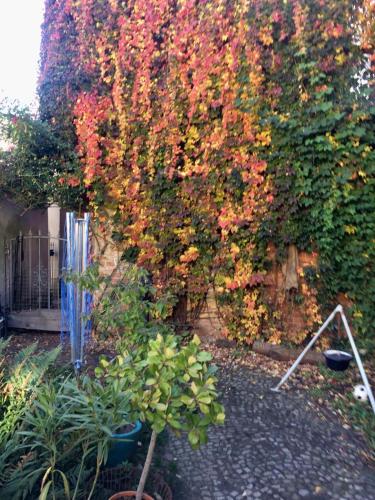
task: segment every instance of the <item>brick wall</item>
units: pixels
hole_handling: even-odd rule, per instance
[[[311,329],[315,322],[320,320],[316,298],[316,294],[307,286],[303,273],[304,268],[309,267],[315,268],[317,264],[317,253],[295,252],[293,259],[293,251],[289,251],[288,258],[282,263],[277,263],[276,248],[270,245],[268,249],[268,258],[272,265],[265,279],[264,296],[271,311],[275,311],[277,318],[276,322],[277,326],[275,336],[269,340],[277,343],[287,337],[290,341],[300,342],[305,336],[307,331]],[[126,263],[121,263],[121,252],[116,244],[108,238],[93,231],[92,240],[93,255],[98,262],[101,274],[109,276],[115,281],[121,278],[125,271]],[[217,307],[213,289],[210,289],[204,306],[199,317],[194,324],[194,328],[202,337],[215,339],[223,337],[223,324]],[[296,298],[304,300],[299,304]]]

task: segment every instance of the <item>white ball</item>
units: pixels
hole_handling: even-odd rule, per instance
[[[354,387],[353,394],[354,398],[359,401],[364,402],[365,402],[368,400],[368,396],[367,391],[364,385],[357,385]]]

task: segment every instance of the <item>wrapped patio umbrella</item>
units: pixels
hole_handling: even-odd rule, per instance
[[[70,340],[71,350],[71,360],[76,371],[80,370],[84,362],[84,346],[90,335],[91,326],[88,316],[91,310],[92,298],[90,293],[78,286],[77,283],[69,279],[69,275],[80,276],[87,270],[89,263],[89,224],[90,218],[89,214],[84,214],[83,218],[77,218],[73,212],[66,213],[66,246],[64,254],[64,266],[68,279],[63,280],[62,287],[62,321],[61,330],[63,340],[68,335]]]

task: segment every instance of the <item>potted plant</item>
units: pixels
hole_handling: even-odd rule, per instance
[[[125,266],[125,271],[121,279],[113,281],[110,276],[100,276],[99,267],[97,263],[92,265],[82,274],[66,274],[65,279],[78,284],[80,289],[90,291],[95,297],[95,306],[91,312],[90,317],[96,336],[99,340],[114,339],[119,351],[124,341],[127,348],[132,349],[139,346],[153,336],[154,320],[157,316],[159,320],[164,317],[165,299],[154,300],[155,291],[151,285],[146,271],[130,264]],[[142,423],[138,420],[117,429],[113,429],[110,442],[106,466],[112,468],[133,457],[135,453],[142,429]],[[101,364],[103,368],[110,362],[102,357]]]
[[[130,422],[128,418],[130,408],[127,394],[123,390],[122,382],[101,381],[85,376],[78,379],[72,376],[48,377],[33,391],[32,399],[22,415],[22,420],[17,429],[4,445],[2,450],[3,472],[0,484],[3,498],[21,497],[34,498],[64,498],[75,500],[83,495],[88,500],[92,497],[101,468],[107,459],[113,430],[119,429]],[[91,484],[87,484],[88,475],[93,477]],[[8,450],[13,450],[9,457],[5,456]]]
[[[92,267],[81,280],[82,286],[93,292],[100,290],[100,300],[96,300],[97,305],[92,317],[98,335],[105,338],[109,335],[117,337],[116,347],[119,354],[111,361],[102,357],[96,371],[96,376],[108,378],[113,385],[120,384],[128,400],[131,409],[129,416],[131,422],[147,422],[152,430],[147,456],[136,493],[130,493],[139,500],[142,498],[158,435],[167,427],[178,433],[187,432],[188,438],[194,448],[207,441],[207,427],[212,424],[222,424],[225,417],[222,405],[217,402],[215,367],[209,365],[211,354],[199,350],[200,339],[196,336],[191,342],[183,346],[171,327],[167,325],[165,320],[171,315],[173,308],[173,297],[166,295],[160,297],[155,289],[151,284],[146,271],[135,266],[128,265],[122,279],[114,283],[110,279],[99,276],[97,267]]]
[[[196,448],[207,441],[207,428],[212,424],[223,424],[225,417],[223,406],[217,402],[215,367],[210,365],[211,355],[207,352],[199,350],[200,339],[196,336],[187,345],[181,346],[177,337],[171,331],[166,335],[158,334],[155,339],[150,339],[147,344],[142,344],[138,349],[128,350],[124,349],[111,364],[104,359],[96,370],[96,376],[109,378],[114,383],[124,379],[128,385],[125,389],[134,418],[148,423],[152,430],[146,458],[138,486],[137,491],[124,492],[111,498],[133,497],[137,500],[145,499],[144,490],[153,457],[158,435],[167,427],[179,434],[186,431],[191,447]]]
[[[126,424],[112,433],[108,453],[108,458],[105,466],[112,468],[130,459],[134,456],[142,429],[142,423],[138,420],[134,423]]]
[[[111,496],[109,500],[122,500],[125,498],[134,498],[137,493],[138,492],[132,491],[123,491],[125,492],[120,492],[115,494]],[[143,493],[141,497],[140,496],[141,500],[155,500],[151,496],[146,493]]]

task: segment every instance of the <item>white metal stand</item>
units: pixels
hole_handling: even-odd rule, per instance
[[[358,351],[354,341],[354,339],[350,329],[342,306],[338,305],[330,315],[297,358],[296,360],[277,385],[273,388],[271,390],[275,392],[279,392],[279,388],[284,384],[300,363],[306,354],[313,346],[323,332],[334,318],[336,314],[340,314],[341,318],[353,352],[356,362],[369,398],[374,413],[375,415],[375,399],[366,374]]]

